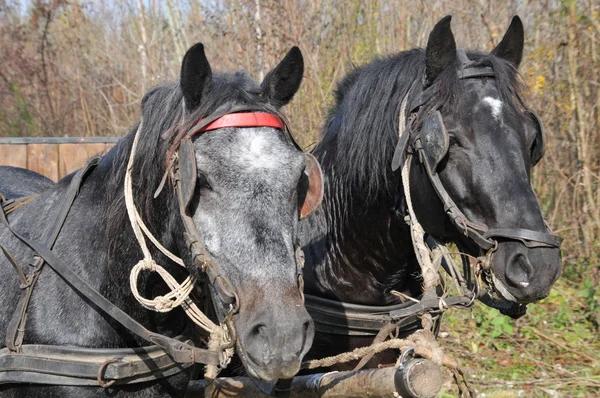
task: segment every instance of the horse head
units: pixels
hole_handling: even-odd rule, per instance
[[[448,16],[441,20],[431,32],[425,53],[425,72],[420,94],[410,106],[413,117],[413,143],[418,141],[420,156],[413,159],[411,182],[415,192],[414,200],[429,204],[414,206],[417,217],[429,234],[457,243],[460,249],[476,257],[486,255],[488,262],[484,271],[489,283],[504,300],[524,304],[534,302],[546,297],[561,271],[560,238],[551,234],[545,222],[540,205],[530,182],[530,172],[544,154],[544,133],[538,117],[528,109],[521,94],[521,83],[517,70],[522,58],[524,39],[523,26],[519,17],[514,17],[501,42],[488,54],[457,49]]]
[[[303,72],[303,58],[298,48],[294,47],[276,68],[270,71],[259,86],[242,72],[231,74],[213,74],[201,43],[197,44],[188,51],[183,60],[179,89],[180,99],[171,110],[182,115],[172,126],[161,126],[168,149],[165,163],[172,172],[172,184],[163,184],[157,200],[169,196],[171,205],[178,203],[185,230],[177,242],[190,273],[202,281],[206,270],[210,284],[209,292],[219,318],[235,331],[237,351],[248,373],[252,376],[266,380],[293,377],[300,368],[301,360],[311,345],[314,333],[313,323],[303,304],[301,262],[298,257],[296,227],[300,218],[309,214],[320,202],[321,187],[319,166],[313,158],[299,150],[279,113],[279,109],[290,101],[300,86]],[[145,124],[162,123],[157,117],[165,106],[164,98],[149,93],[143,101],[143,119]],[[206,267],[205,260],[210,259],[211,267]],[[200,245],[196,252],[189,248]],[[143,178],[141,170],[137,176]]]

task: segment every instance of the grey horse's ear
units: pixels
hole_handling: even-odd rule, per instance
[[[429,36],[426,51],[426,75],[427,83],[431,84],[439,75],[443,70],[453,62],[456,57],[456,43],[450,25],[452,16],[448,15],[440,20],[434,27]]]
[[[514,16],[511,21],[511,23],[501,41],[490,53],[511,63],[518,69],[522,59],[524,43],[524,29],[522,21],[518,16]]]
[[[182,64],[180,82],[181,89],[183,93],[185,103],[188,110],[196,108],[200,103],[204,92],[209,86],[212,79],[212,73],[211,68],[205,54],[203,43],[197,43],[188,50],[184,57]]]
[[[299,88],[302,80],[304,69],[304,65],[302,53],[298,47],[294,46],[277,66],[267,74],[261,85],[261,89],[262,93],[271,103],[277,107],[283,106],[289,103]]]

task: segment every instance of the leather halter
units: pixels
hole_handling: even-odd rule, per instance
[[[189,213],[189,206],[195,191],[197,173],[194,147],[192,143],[192,137],[205,132],[225,128],[262,127],[271,127],[283,130],[285,135],[296,148],[300,148],[293,138],[287,124],[281,115],[260,112],[250,107],[239,106],[217,111],[205,118],[201,119],[188,131],[175,137],[171,153],[176,149],[177,154],[166,173],[171,173],[171,179],[176,190],[182,219],[184,226],[186,243],[191,253],[193,261],[208,277],[213,304],[218,315],[224,318],[237,311],[239,304],[237,294],[232,284],[223,274],[219,265],[210,257]],[[299,276],[302,270],[297,266]]]
[[[435,86],[429,86],[416,95],[408,108],[408,122],[407,131],[399,141],[392,164],[394,170],[400,166],[407,153],[412,152],[419,154],[419,158],[427,174],[432,185],[443,205],[446,213],[453,224],[461,233],[468,237],[479,247],[486,252],[493,251],[497,247],[498,239],[510,240],[522,242],[527,247],[540,247],[559,248],[563,238],[551,233],[521,228],[492,228],[470,221],[466,215],[461,211],[452,199],[443,185],[434,166],[429,160],[428,154],[420,136],[416,134],[418,130],[414,127],[414,121],[418,119],[417,115],[424,110],[426,104],[438,94]],[[490,67],[478,66],[468,59],[463,49],[457,49],[457,56],[461,64],[458,74],[459,79],[484,78],[495,78],[495,71]],[[435,111],[437,109],[428,109],[429,112]],[[409,92],[409,96],[414,85]]]

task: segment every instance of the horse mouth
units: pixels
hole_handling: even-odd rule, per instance
[[[491,278],[491,283],[489,283],[490,286],[499,297],[509,302],[518,303],[520,302],[514,295],[510,293],[508,289],[504,283],[496,277],[493,271],[488,271]]]
[[[269,375],[261,369],[261,366],[254,362],[246,352],[239,342],[239,339],[237,345],[237,349],[236,351],[249,377],[259,380],[268,382],[273,381],[278,379]]]

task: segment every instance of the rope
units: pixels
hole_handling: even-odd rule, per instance
[[[302,365],[302,369],[306,369],[310,370],[322,367],[330,367],[334,365],[359,360],[370,355],[371,356],[389,349],[395,349],[399,350],[403,353],[412,348],[415,355],[433,362],[450,370],[459,389],[460,396],[470,397],[475,398],[477,394],[465,377],[465,373],[456,360],[445,354],[439,345],[432,331],[424,328],[403,339],[394,338],[380,343],[372,344],[371,346],[361,347],[352,351],[321,359],[305,361]],[[423,319],[424,327],[433,325],[430,314],[426,314]],[[401,356],[399,356],[396,367],[400,365]]]
[[[368,355],[373,355],[391,349],[397,349],[403,351],[414,346],[415,354],[443,366],[455,369],[458,367],[458,363],[450,357],[445,355],[430,331],[420,330],[405,339],[394,338],[383,342],[364,347],[359,347],[352,351],[321,359],[305,361],[301,368],[310,370],[322,367],[330,367],[334,365],[359,360]]]
[[[188,317],[197,325],[209,333],[209,348],[217,350],[226,345],[230,342],[229,334],[225,325],[217,325],[208,318],[189,297],[194,288],[196,280],[190,274],[180,285],[176,280],[167,270],[154,261],[146,242],[147,237],[158,250],[178,265],[185,267],[183,260],[175,255],[159,243],[149,230],[139,215],[134,202],[132,176],[133,164],[143,122],[142,120],[136,132],[126,171],[124,189],[125,200],[128,216],[135,235],[144,257],[132,268],[130,276],[130,287],[133,295],[144,308],[158,312],[168,312],[180,305]],[[171,291],[163,296],[158,296],[153,299],[145,299],[139,292],[137,282],[142,271],[156,272],[160,275]],[[207,366],[207,372],[216,372],[216,368]],[[233,350],[229,348],[226,352],[230,359]]]
[[[402,168],[401,174],[403,187],[409,214],[407,218],[407,222],[410,228],[412,240],[416,256],[421,268],[423,281],[423,291],[426,293],[434,290],[439,283],[438,269],[441,256],[437,261],[433,262],[431,256],[431,252],[424,240],[425,232],[423,228],[416,218],[412,204],[409,179],[412,156],[409,153]],[[405,96],[401,105],[399,120],[399,137],[402,137],[406,129],[406,109],[408,96]],[[438,268],[433,265],[437,263]]]

